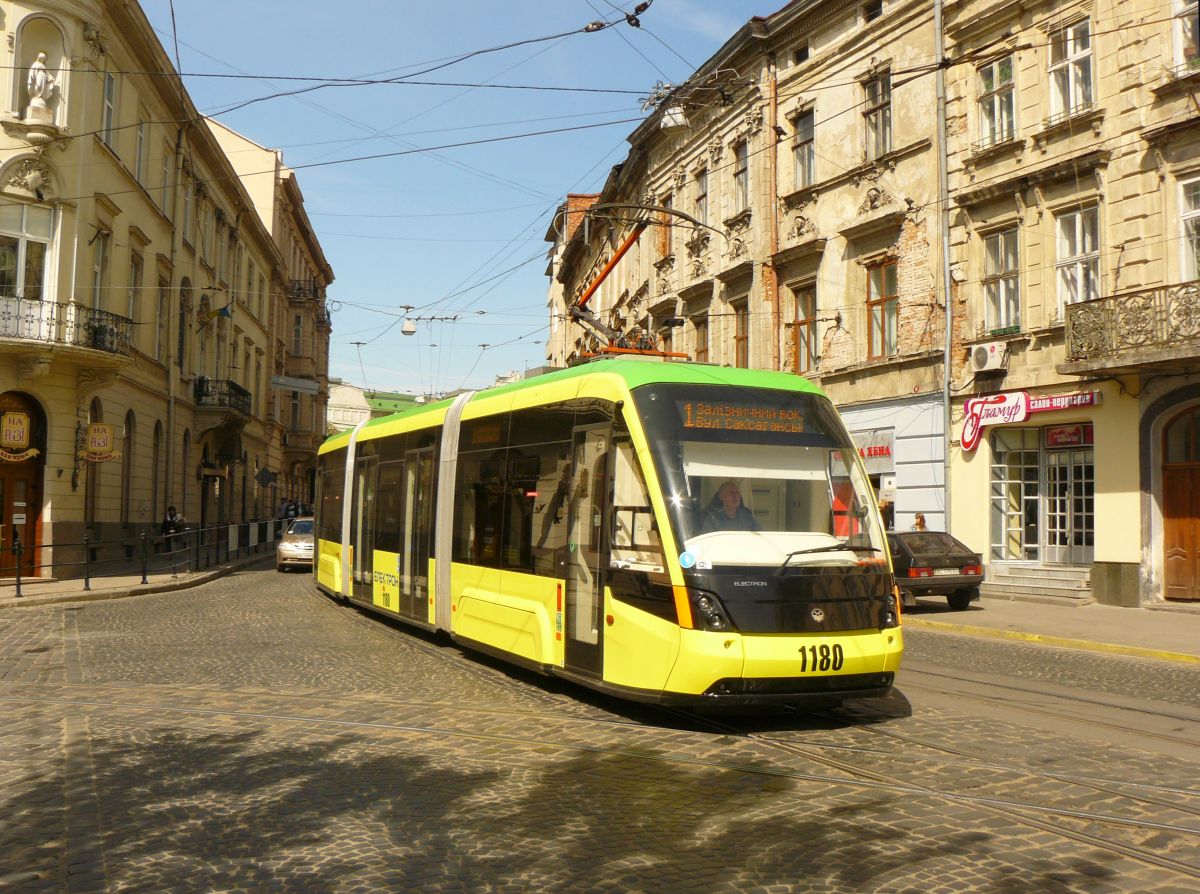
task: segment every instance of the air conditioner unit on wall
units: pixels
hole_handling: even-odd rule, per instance
[[[970,361],[972,370],[976,373],[988,371],[1005,370],[1007,361],[1006,346],[1005,342],[987,342],[972,346],[970,353]]]

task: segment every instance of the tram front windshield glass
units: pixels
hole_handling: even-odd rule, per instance
[[[649,440],[684,567],[702,570],[728,566],[788,567],[854,565],[884,561],[884,535],[877,508],[853,444],[831,403],[821,395],[718,385],[671,385],[644,386],[633,394]]]

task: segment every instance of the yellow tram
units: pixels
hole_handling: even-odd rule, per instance
[[[457,643],[626,699],[673,705],[824,704],[889,693],[903,652],[900,613],[881,520],[857,451],[831,402],[811,383],[792,374],[611,358],[365,422],[331,438],[320,448],[315,576],[322,591],[428,630],[446,631]]]

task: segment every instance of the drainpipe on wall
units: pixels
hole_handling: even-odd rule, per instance
[[[772,140],[771,151],[767,153],[768,172],[767,183],[767,211],[770,223],[768,229],[769,238],[768,257],[763,265],[764,293],[772,306],[772,370],[779,370],[781,354],[781,318],[778,273],[774,264],[774,258],[779,248],[778,181],[778,147],[779,141],[776,130],[778,123],[778,103],[776,53],[772,51],[767,54],[768,119],[767,124],[768,139]]]
[[[951,292],[948,163],[945,67],[946,68],[943,14],[943,0],[933,0],[934,10],[935,56],[939,63],[936,73],[938,194],[941,247],[941,272],[944,307],[943,394],[944,458],[943,462],[944,530],[951,531],[951,425],[952,329],[953,317]]]

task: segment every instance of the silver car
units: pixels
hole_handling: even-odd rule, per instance
[[[298,517],[291,520],[277,546],[277,570],[281,572],[290,567],[302,567],[311,569],[313,563],[314,543],[314,519],[310,517]]]

